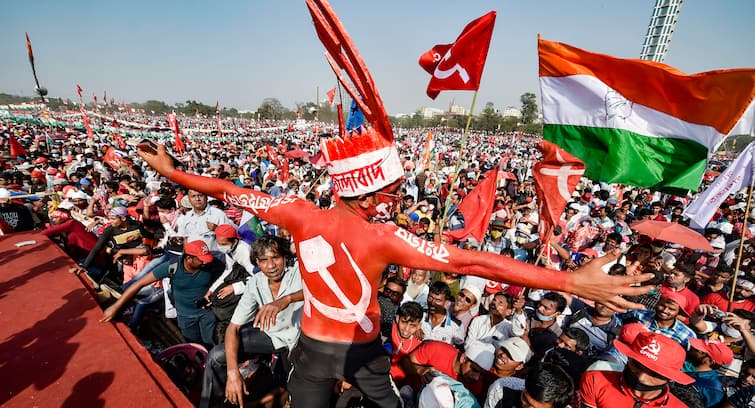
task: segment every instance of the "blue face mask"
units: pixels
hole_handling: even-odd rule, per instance
[[[553,315],[549,316],[544,315],[538,312],[536,312],[536,316],[539,321],[545,322],[553,320],[556,316],[555,312]]]

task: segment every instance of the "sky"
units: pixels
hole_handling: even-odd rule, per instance
[[[142,102],[152,98],[172,104],[190,99],[242,110],[256,110],[264,98],[273,97],[292,110],[297,104],[313,101],[335,86],[336,80],[327,63],[303,0],[153,1],[13,0],[3,2],[0,22],[0,92],[30,96],[34,93],[34,83],[26,52],[24,32],[28,32],[33,45],[38,77],[51,96],[75,99],[75,86],[80,83],[87,101],[92,101],[92,92],[128,102]],[[410,113],[424,106],[447,109],[450,103],[470,107],[473,91],[444,92],[434,101],[424,94],[430,76],[416,64],[419,56],[436,44],[453,42],[468,22],[494,9],[498,14],[475,112],[491,101],[498,109],[521,105],[519,97],[527,91],[539,95],[537,56],[537,35],[588,50],[625,58],[638,58],[655,0],[536,0],[460,1],[432,0],[378,1],[330,0],[369,68],[389,114]],[[752,42],[755,37],[755,0],[687,1],[683,5],[665,63],[689,74],[716,69],[755,67]]]

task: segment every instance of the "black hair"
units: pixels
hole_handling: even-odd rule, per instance
[[[508,307],[511,308],[513,307],[513,297],[509,294],[505,292],[501,291],[499,292],[498,292],[494,295],[494,299],[498,297],[504,297],[506,300]]]
[[[437,295],[444,295],[446,299],[451,299],[451,290],[448,284],[444,282],[440,281],[436,281],[431,284],[429,288],[429,293]]]
[[[525,390],[530,397],[541,403],[550,403],[555,408],[565,408],[572,401],[575,391],[575,386],[571,377],[566,373],[564,369],[557,365],[548,363],[537,366],[528,374],[525,383]]]
[[[423,311],[422,307],[419,303],[412,301],[403,304],[399,307],[396,313],[397,318],[406,318],[411,321],[418,321],[422,319],[423,315]]]
[[[566,307],[566,300],[563,295],[556,292],[549,292],[544,295],[542,299],[552,301],[556,303],[556,309],[559,313],[563,313]]]
[[[677,264],[674,269],[683,272],[685,276],[691,279],[694,279],[695,275],[695,268],[693,265],[689,264]]]
[[[177,208],[175,200],[173,198],[163,197],[162,197],[157,200],[155,204],[157,208],[165,209],[174,210]]]
[[[270,250],[276,252],[280,255],[287,261],[293,258],[293,254],[290,248],[291,243],[282,238],[267,234],[256,239],[252,244],[251,259],[252,263],[257,267],[257,258],[261,256],[265,251]]]
[[[401,287],[403,292],[405,292],[407,284],[404,280],[396,276],[390,276],[386,281],[386,285],[389,283],[393,283],[400,286]]]
[[[626,275],[626,266],[623,265],[619,263],[616,263],[609,268],[608,274],[611,275],[618,276],[622,276]]]
[[[587,351],[590,345],[590,340],[588,335],[582,329],[575,327],[569,327],[563,330],[563,332],[567,337],[576,341],[576,349],[583,352]]]

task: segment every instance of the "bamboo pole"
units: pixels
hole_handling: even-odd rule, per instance
[[[449,187],[449,191],[444,204],[443,211],[443,215],[440,222],[439,235],[442,235],[448,215],[448,210],[450,206],[454,189],[454,185],[456,184],[463,159],[468,137],[468,134],[479,90],[474,92],[466,125],[461,139],[459,151],[459,157],[456,164],[453,177]]]
[[[745,238],[745,234],[751,208],[751,203],[753,191],[753,186],[752,182],[748,188],[748,196],[744,219],[743,222],[738,251],[732,283],[729,299],[727,307],[727,312],[731,312],[734,299],[735,290],[738,277]],[[755,180],[751,181],[755,183]]]

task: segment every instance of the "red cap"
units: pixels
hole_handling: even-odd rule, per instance
[[[185,254],[194,256],[198,258],[203,262],[208,263],[212,261],[213,257],[208,248],[205,242],[201,240],[196,240],[188,243],[184,245],[184,250]]]
[[[33,161],[33,164],[37,164],[46,163],[48,162],[48,159],[44,157],[39,157]]]
[[[641,333],[647,332],[650,330],[641,323],[630,323],[622,325],[619,337],[621,341],[627,344],[633,343],[637,336]]]
[[[679,305],[679,312],[688,318],[690,315],[687,310],[688,305],[688,301],[686,297],[679,293],[668,287],[662,286],[661,289],[661,299],[669,299],[673,301]]]
[[[215,231],[216,238],[233,238],[238,239],[238,235],[236,229],[232,225],[226,224],[216,226]]]
[[[652,371],[670,380],[683,385],[687,385],[693,383],[694,379],[681,371],[683,365],[686,358],[686,353],[683,347],[674,340],[662,334],[651,332],[639,333],[631,344],[624,343],[618,339],[614,340],[614,345],[618,351]]]
[[[729,365],[733,360],[734,356],[733,352],[725,343],[717,341],[705,340],[693,338],[688,341],[691,347],[706,354],[718,365]]]

